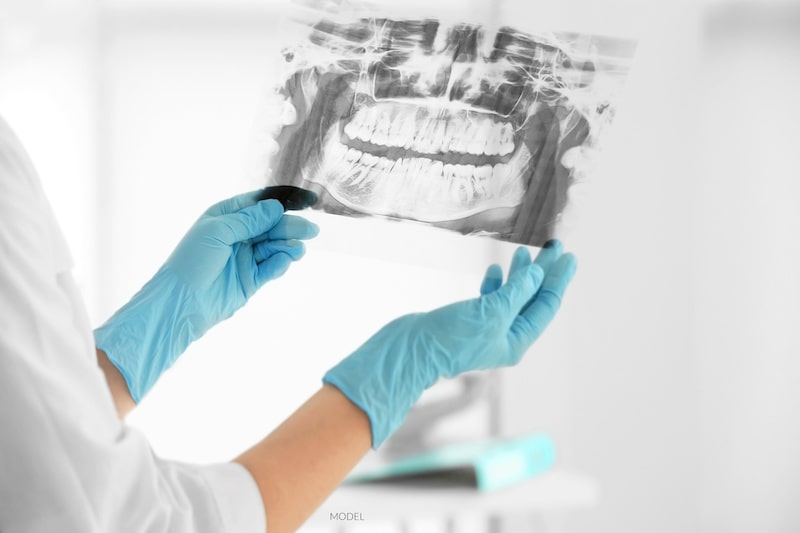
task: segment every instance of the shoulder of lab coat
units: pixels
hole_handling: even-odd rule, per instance
[[[0,373],[0,530],[4,533],[55,531],[88,533],[115,531],[192,533],[219,532],[265,532],[264,507],[252,476],[240,465],[232,463],[200,466],[162,460],[155,456],[143,435],[118,420],[109,390],[97,363],[87,315],[70,273],[72,263],[67,247],[31,162],[5,122],[0,118]]]

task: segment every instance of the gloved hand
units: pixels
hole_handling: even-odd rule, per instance
[[[135,296],[103,325],[94,332],[96,345],[120,371],[125,379],[132,397],[138,403],[165,370],[170,367],[185,349],[215,324],[231,316],[265,283],[282,275],[292,262],[302,258],[305,249],[301,239],[313,238],[318,232],[317,226],[301,217],[285,215],[283,205],[276,199],[258,201],[264,194],[263,189],[228,199],[211,207],[191,227],[166,262]],[[302,191],[308,199],[304,207],[317,200],[313,193]]]
[[[481,287],[482,297],[449,305],[430,312],[406,315],[391,322],[348,357],[325,374],[323,381],[336,387],[368,415],[371,423],[373,448],[377,449],[384,440],[399,427],[408,412],[424,391],[442,377],[452,377],[468,371],[509,366],[517,363],[554,317],[567,286],[575,272],[576,264],[574,256],[562,253],[561,243],[551,240],[532,263],[527,249],[520,247],[514,255],[507,282],[502,284],[502,270],[496,264],[489,268]]]

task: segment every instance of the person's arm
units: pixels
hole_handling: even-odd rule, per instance
[[[370,423],[366,414],[335,387],[325,385],[266,438],[235,459],[251,473],[261,493],[267,519],[267,532],[272,533],[286,533],[294,531],[321,505],[371,447]]]
[[[137,406],[131,395],[128,386],[119,370],[110,362],[103,350],[97,348],[96,353],[98,364],[105,376],[106,381],[114,402],[116,410],[120,419],[124,419],[131,410]]]

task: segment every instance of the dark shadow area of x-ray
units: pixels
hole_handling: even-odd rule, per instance
[[[310,24],[302,41],[283,50],[285,73],[278,93],[297,109],[297,122],[283,128],[277,138],[280,149],[272,166],[270,183],[308,188],[319,195],[318,210],[350,216],[375,216],[420,222],[469,234],[480,234],[537,247],[552,237],[567,200],[570,187],[579,176],[605,125],[609,123],[636,44],[629,40],[573,33],[530,35],[505,26],[489,36],[479,24],[446,24],[434,19],[406,20],[363,18],[349,21],[322,19]]]

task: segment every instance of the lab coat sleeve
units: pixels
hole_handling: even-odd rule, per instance
[[[243,466],[232,463],[199,466],[156,458],[143,434],[119,421],[101,369],[97,366],[90,326],[71,274],[71,259],[32,165],[4,121],[0,117],[0,530],[4,533],[74,532],[81,533],[129,532],[156,533],[262,533],[266,530],[264,508],[255,482]]]

